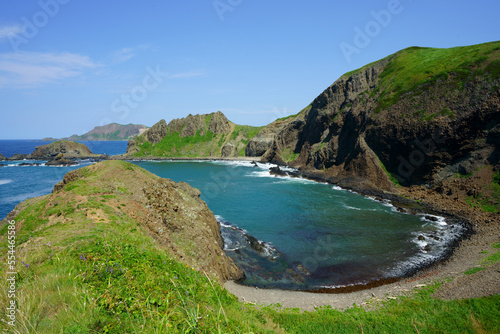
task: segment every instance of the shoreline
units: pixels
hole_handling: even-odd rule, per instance
[[[436,281],[442,281],[452,277],[450,281],[443,283],[440,289],[435,293],[436,297],[446,299],[469,298],[500,294],[500,286],[498,282],[500,278],[500,263],[495,264],[473,275],[465,275],[464,271],[478,266],[481,260],[488,256],[485,251],[493,252],[491,244],[500,241],[500,230],[498,222],[493,224],[486,225],[482,223],[488,215],[470,209],[467,215],[452,206],[448,207],[445,201],[417,201],[421,199],[409,189],[401,189],[400,194],[353,187],[342,185],[342,189],[352,191],[366,197],[375,196],[376,200],[388,200],[397,208],[406,207],[415,211],[435,214],[460,222],[469,232],[452,245],[449,252],[446,256],[418,269],[416,273],[408,277],[402,277],[393,282],[385,282],[381,284],[375,284],[361,290],[345,292],[312,292],[257,288],[241,285],[232,281],[225,282],[224,288],[243,302],[261,305],[279,304],[286,308],[298,308],[303,311],[310,311],[317,307],[324,306],[330,306],[336,309],[345,309],[351,307],[355,304],[363,306],[379,301],[396,298],[400,296],[410,294],[413,290]],[[127,158],[120,156],[109,156],[108,159],[134,161],[237,161],[265,163],[260,157],[214,157],[192,158],[171,157],[141,158]],[[297,176],[314,181],[339,186],[326,177],[310,171],[304,171],[298,170]]]
[[[278,304],[283,308],[297,308],[302,311],[312,311],[318,307],[330,306],[334,309],[343,310],[355,306],[369,306],[375,303],[410,295],[417,289],[441,282],[440,288],[434,293],[434,297],[442,299],[452,299],[475,298],[500,294],[500,286],[497,282],[500,278],[500,263],[495,264],[477,273],[470,275],[465,274],[466,271],[477,266],[479,262],[489,255],[483,252],[487,251],[491,254],[495,249],[490,244],[498,241],[499,226],[492,226],[482,229],[468,239],[462,240],[448,259],[434,264],[428,268],[424,269],[409,277],[400,279],[394,282],[353,292],[329,293],[322,293],[273,289],[264,289],[241,285],[233,281],[229,281],[224,284],[225,289],[237,297],[240,301],[261,306],[266,306]]]
[[[265,306],[278,304],[283,308],[297,308],[303,311],[311,311],[318,307],[329,306],[335,309],[343,310],[355,306],[367,306],[373,303],[408,295],[419,288],[441,282],[441,286],[434,294],[435,298],[448,299],[457,299],[482,297],[500,294],[500,263],[493,263],[479,272],[471,275],[464,274],[468,269],[475,268],[490,254],[495,252],[492,244],[500,241],[500,224],[491,219],[492,215],[470,208],[465,212],[452,206],[448,207],[445,201],[433,202],[429,200],[422,201],[411,190],[403,189],[400,194],[384,192],[375,190],[341,186],[342,189],[352,191],[366,197],[374,196],[377,201],[389,200],[398,210],[406,207],[414,212],[436,214],[461,225],[466,231],[450,246],[449,251],[441,257],[422,267],[416,269],[410,276],[368,283],[365,287],[361,286],[346,287],[337,291],[318,291],[314,292],[258,288],[242,285],[230,280],[224,284],[225,289],[239,298],[242,302]],[[292,177],[301,177],[314,181],[337,185],[323,175],[298,170]]]
[[[229,161],[262,162],[260,157],[126,157],[122,155],[116,155],[114,156],[109,156],[108,160],[121,160],[133,162],[136,161]]]

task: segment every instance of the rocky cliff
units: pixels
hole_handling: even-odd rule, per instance
[[[140,136],[129,140],[126,156],[131,157],[236,157],[245,155],[245,148],[249,141],[261,128],[237,125],[229,121],[221,111],[204,115],[189,115],[185,118],[172,120],[167,124],[165,120],[161,120],[146,131]]]
[[[130,124],[124,125],[115,123],[112,123],[101,126],[97,126],[90,131],[82,135],[73,135],[68,138],[64,138],[61,140],[80,141],[108,141],[127,140],[143,133],[147,128],[146,126],[138,124]],[[43,140],[50,140],[50,138],[47,138]]]
[[[304,172],[316,175],[342,185],[350,187],[396,192],[395,184],[434,186],[456,174],[467,175],[485,166],[495,166],[499,163],[500,131],[499,119],[500,111],[500,42],[447,49],[417,48],[411,47],[341,77],[321,94],[306,108],[295,116],[272,123],[251,140],[247,147],[247,155],[263,155],[265,160],[301,168]]]

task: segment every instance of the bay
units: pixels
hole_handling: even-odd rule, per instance
[[[304,290],[329,289],[369,283],[378,280],[403,276],[441,256],[460,232],[459,228],[447,224],[443,218],[423,215],[412,215],[399,212],[391,205],[344,190],[334,186],[296,178],[271,176],[269,172],[270,165],[245,162],[182,162],[178,161],[168,162],[149,161],[135,163],[159,176],[189,183],[201,191],[201,197],[218,218],[226,245],[226,253],[245,271],[246,279],[240,283],[259,287]],[[254,236],[257,241],[250,239],[246,235]]]
[[[441,257],[461,232],[460,228],[447,223],[443,218],[400,213],[389,203],[380,202],[333,186],[302,179],[270,176],[268,164],[243,162],[201,161],[141,161],[136,164],[157,175],[190,184],[201,191],[201,197],[217,217],[225,243],[225,251],[246,274],[246,279],[239,283],[258,287],[303,290],[342,287],[369,283],[381,279],[403,276]],[[17,204],[28,198],[48,194],[67,172],[93,163],[85,160],[76,166],[65,167],[35,166],[19,166],[21,161],[5,161],[0,169],[0,219],[5,217]],[[24,141],[0,141],[0,153],[8,156],[17,153],[31,153],[35,146],[48,142]],[[92,152],[106,154],[123,154],[126,149],[126,142],[90,142]]]

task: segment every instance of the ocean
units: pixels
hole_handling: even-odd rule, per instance
[[[245,162],[201,161],[141,161],[136,164],[159,176],[189,183],[201,191],[201,197],[215,214],[220,225],[225,244],[225,251],[246,274],[243,284],[265,288],[276,288],[300,290],[329,289],[369,283],[377,280],[403,276],[442,256],[461,232],[460,227],[447,222],[441,217],[422,214],[414,215],[399,212],[389,202],[382,202],[330,185],[297,178],[271,176],[268,164]],[[48,194],[67,172],[92,163],[84,160],[79,166],[63,167],[33,166],[19,166],[19,162],[8,161],[0,170],[0,218],[4,218],[17,204],[27,198]],[[17,153],[31,153],[36,142],[18,141],[0,141],[0,153],[7,156]],[[95,153],[120,154],[126,151],[126,142],[98,142],[98,146],[90,149]]]
[[[92,163],[88,161],[83,161],[78,165],[67,167],[45,166],[18,166],[22,163],[27,161],[0,161],[0,178],[0,219],[3,219],[19,203],[28,198],[40,196],[47,194],[51,192],[55,184],[62,180],[65,174],[70,171]],[[15,154],[29,154],[33,152],[36,146],[44,145],[51,142],[36,140],[0,140],[0,153],[7,157],[11,157]],[[126,153],[127,141],[81,141],[90,148],[93,153],[114,155]],[[37,162],[43,163],[46,161],[28,161],[32,163]]]

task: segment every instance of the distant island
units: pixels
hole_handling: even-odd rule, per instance
[[[111,123],[101,126],[97,126],[90,131],[82,135],[75,134],[69,137],[59,139],[61,140],[78,141],[115,141],[128,140],[134,137],[142,134],[148,127],[144,125],[138,124],[131,124],[124,125],[116,123]],[[42,141],[55,141],[60,140],[52,137],[42,138]]]

